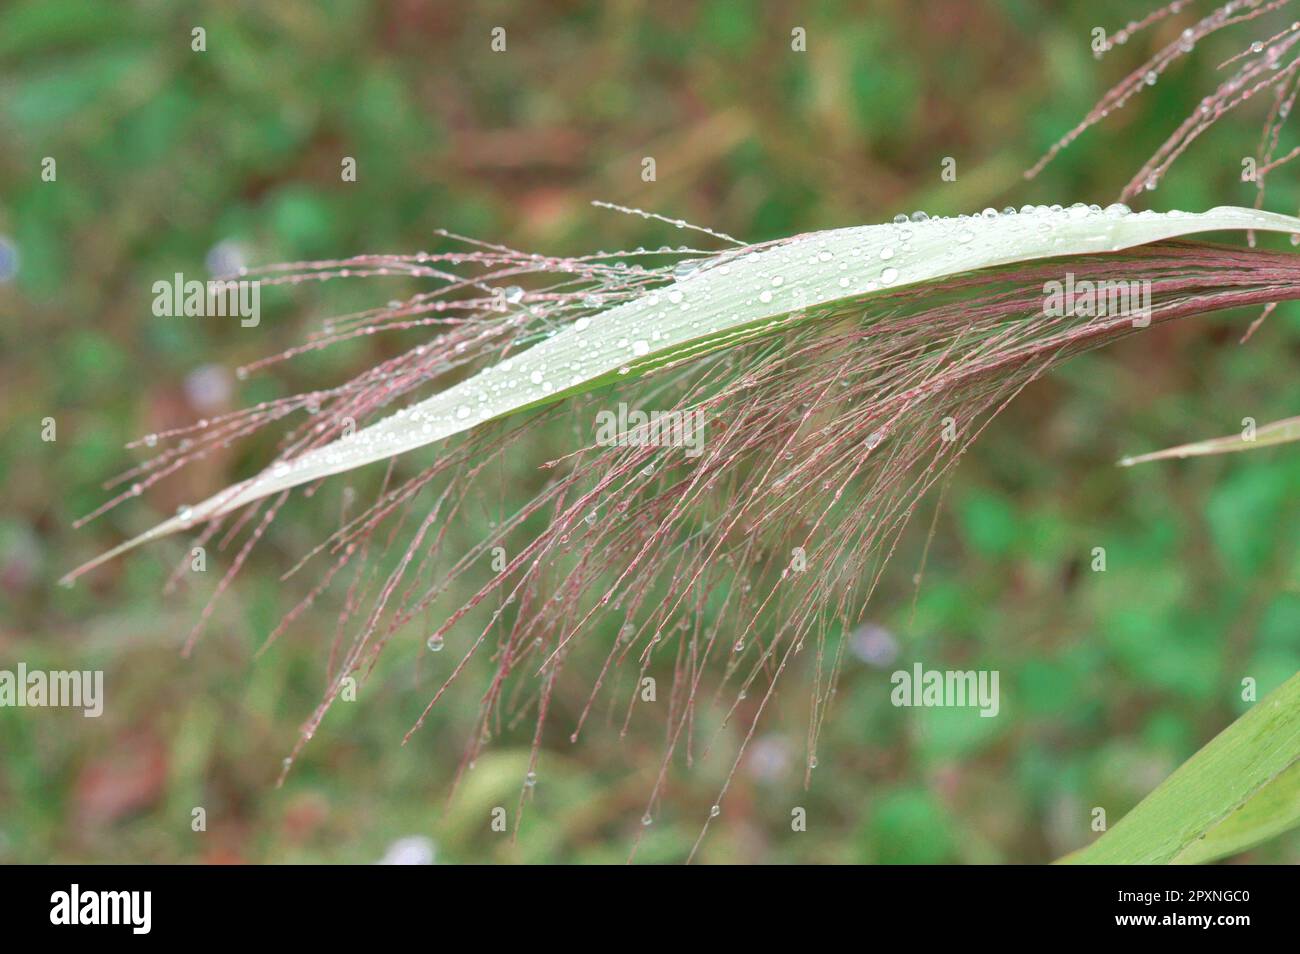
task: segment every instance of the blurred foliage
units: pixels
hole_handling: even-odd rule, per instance
[[[261,326],[160,320],[149,314],[152,282],[238,253],[254,263],[439,247],[435,227],[554,253],[658,244],[673,230],[589,207],[598,198],[683,217],[752,240],[883,219],[918,208],[942,214],[1031,202],[1108,202],[1213,82],[1213,67],[1256,37],[1241,33],[1209,42],[1027,184],[1020,174],[1141,57],[1183,26],[1177,19],[1095,63],[1088,31],[1127,22],[1131,3],[1034,4],[1023,0],[665,5],[648,3],[168,2],[161,0],[13,0],[0,9],[0,235],[17,275],[0,284],[0,667],[104,668],[109,702],[100,720],[73,711],[0,709],[0,861],[372,861],[400,836],[428,835],[443,861],[622,861],[641,832],[640,861],[680,861],[698,833],[726,769],[721,756],[676,771],[652,828],[638,825],[662,745],[662,722],[643,710],[625,739],[600,719],[570,746],[567,724],[549,738],[518,839],[489,832],[489,807],[517,804],[527,760],[528,724],[496,743],[449,801],[450,783],[479,698],[474,669],[405,748],[399,743],[439,680],[414,630],[392,644],[354,704],[337,706],[282,789],[272,782],[301,722],[319,699],[334,613],[323,605],[259,660],[252,653],[299,591],[278,575],[331,527],[333,504],[292,508],[233,586],[192,659],[177,651],[217,579],[164,602],[159,590],[181,544],[152,547],[66,591],[53,582],[76,563],[255,468],[271,448],[255,440],[75,532],[71,522],[106,499],[100,482],[140,459],[126,441],[249,402],[336,381],[401,345],[369,338],[240,382],[228,369],[297,342],[323,318],[413,290],[345,282],[264,295]],[[807,672],[789,671],[701,852],[705,861],[1023,862],[1048,860],[1087,842],[1093,805],[1115,820],[1242,710],[1240,680],[1255,677],[1261,696],[1300,668],[1300,457],[1294,447],[1119,470],[1118,458],[1296,414],[1299,316],[1284,304],[1243,348],[1236,340],[1253,315],[1234,313],[1149,331],[1037,383],[987,433],[949,483],[919,591],[912,586],[931,512],[923,508],[873,606],[882,636],[871,652],[852,652],[805,791]],[[1253,202],[1238,174],[1264,116],[1264,103],[1212,129],[1148,197],[1155,209]],[[888,673],[912,664],[1001,670],[1003,715],[892,707]],[[1300,861],[1295,832],[1248,854],[1253,860]],[[1269,207],[1295,209],[1300,192],[1285,174],[1270,184]],[[573,684],[560,715],[581,704],[589,685]],[[939,180],[941,157],[957,158],[957,182]],[[507,28],[507,52],[489,51],[492,27]],[[790,51],[792,27],[807,28],[808,52]],[[341,157],[356,157],[358,181],[340,181]],[[191,808],[207,808],[208,832],[191,832]],[[657,158],[657,182],[641,181],[641,157]],[[807,808],[807,832],[791,831],[792,808]],[[535,479],[523,458],[502,481]],[[43,418],[57,419],[57,442],[40,440]],[[207,52],[191,51],[193,27],[206,29]],[[42,158],[57,160],[57,181],[41,181]],[[1096,546],[1106,547],[1107,572],[1090,570]],[[734,746],[743,718],[718,731]]]

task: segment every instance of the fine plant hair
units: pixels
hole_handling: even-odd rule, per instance
[[[1259,34],[1238,54],[1217,65],[1225,77],[1201,99],[1195,111],[1182,122],[1121,190],[1118,201],[1130,201],[1143,192],[1156,190],[1165,172],[1216,122],[1254,99],[1268,104],[1254,156],[1258,164],[1253,179],[1256,189],[1255,208],[1263,208],[1268,173],[1300,156],[1300,146],[1278,155],[1280,136],[1300,91],[1300,19]],[[1241,33],[1270,22],[1270,14],[1295,16],[1292,0],[1232,0],[1199,14],[1196,0],[1174,0],[1107,36],[1104,48],[1095,52],[1098,59],[1142,32],[1185,14],[1188,18],[1184,29],[1107,91],[1083,119],[1056,142],[1040,160],[1025,173],[1026,178],[1034,178],[1060,151],[1147,89],[1156,85],[1165,71],[1208,38],[1225,30]]]
[[[283,573],[300,594],[265,640],[264,653],[326,593],[339,610],[338,626],[323,648],[326,686],[284,765],[286,774],[344,689],[346,677],[363,678],[394,638],[417,631],[429,648],[455,658],[411,732],[473,664],[487,661],[476,730],[466,739],[461,773],[494,737],[529,718],[533,723],[531,756],[519,803],[537,774],[545,732],[559,731],[576,743],[599,711],[624,733],[638,713],[644,676],[664,680],[664,753],[645,802],[644,824],[657,813],[672,764],[706,757],[733,718],[741,730],[709,819],[717,813],[746,747],[788,668],[799,658],[810,682],[805,773],[816,767],[819,734],[832,707],[847,635],[859,624],[910,519],[995,416],[1028,385],[1070,357],[1139,332],[1131,315],[1045,314],[1044,287],[1070,273],[1076,282],[1149,281],[1152,325],[1232,308],[1300,298],[1300,261],[1292,254],[1180,240],[991,268],[810,307],[773,329],[671,359],[653,372],[479,426],[420,453],[390,458],[367,490],[343,488],[338,529]],[[248,373],[357,337],[418,328],[430,333],[421,343],[334,387],[279,399],[141,440],[158,454],[116,480],[117,493],[87,520],[218,449],[281,426],[277,460],[290,461],[473,371],[516,354],[565,325],[752,250],[725,235],[708,234],[734,247],[720,253],[686,247],[550,258],[458,237],[456,251],[294,263],[240,276],[282,284],[400,275],[432,281],[433,290],[332,321],[301,346],[249,366]],[[185,647],[193,649],[218,601],[288,502],[287,489],[208,520],[197,540],[231,556]],[[706,436],[700,455],[643,441],[595,442],[593,421],[616,403],[698,416]],[[504,461],[532,454],[536,482],[507,488],[496,481]],[[484,537],[463,543],[466,516],[485,509],[500,514]],[[588,654],[573,651],[600,634],[617,634]],[[302,496],[325,499],[327,481],[315,481]],[[167,585],[186,577],[183,559]]]

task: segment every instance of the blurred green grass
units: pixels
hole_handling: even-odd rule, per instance
[[[71,566],[257,465],[269,448],[255,441],[77,532],[70,523],[105,499],[99,483],[138,459],[126,441],[225,408],[335,381],[396,347],[369,338],[240,382],[227,369],[292,345],[327,316],[398,296],[410,286],[351,283],[265,294],[261,326],[157,321],[149,312],[151,282],[175,272],[199,273],[214,249],[240,246],[252,263],[438,247],[435,227],[554,253],[660,244],[673,230],[588,207],[597,198],[682,217],[751,240],[883,219],[920,207],[937,214],[1030,202],[1108,202],[1213,81],[1212,67],[1239,47],[1211,42],[1027,184],[1019,175],[1156,41],[1146,36],[1099,64],[1088,54],[1089,29],[1125,23],[1131,5],[994,2],[767,4],[752,16],[732,4],[475,4],[18,0],[0,11],[0,230],[19,251],[17,279],[0,285],[0,486],[0,666],[106,669],[106,715],[0,709],[0,861],[371,861],[404,834],[432,836],[442,861],[623,861],[662,747],[661,724],[643,713],[626,740],[599,721],[576,746],[551,742],[517,842],[487,831],[488,808],[515,805],[527,755],[526,731],[495,744],[451,803],[446,795],[478,701],[474,670],[405,748],[398,744],[437,684],[418,632],[401,634],[353,705],[337,706],[282,790],[271,784],[299,726],[319,699],[333,614],[323,606],[257,662],[251,655],[294,596],[278,574],[330,528],[329,508],[296,507],[241,576],[193,659],[177,652],[208,595],[201,587],[164,603],[158,594],[176,548],[154,547],[67,591],[53,584]],[[802,788],[807,673],[791,672],[702,850],[705,861],[1042,862],[1087,842],[1091,806],[1105,806],[1112,822],[1240,711],[1240,679],[1254,676],[1261,696],[1300,667],[1300,456],[1292,449],[1118,470],[1118,457],[1296,414],[1300,315],[1283,305],[1246,348],[1235,343],[1250,315],[1230,314],[1159,329],[1078,361],[1029,389],[967,457],[951,484],[913,613],[911,580],[930,515],[924,511],[875,603],[876,622],[897,640],[897,661],[882,668],[850,656],[809,791]],[[1155,209],[1252,202],[1238,171],[1257,138],[1260,112],[1217,126],[1147,198]],[[891,707],[887,671],[912,663],[1000,669],[1004,717]],[[694,840],[726,768],[717,757],[677,773],[637,858],[678,861]],[[1249,854],[1255,860],[1300,861],[1295,833]],[[1300,194],[1284,176],[1270,186],[1270,207],[1293,210]],[[489,31],[507,27],[507,53],[490,53]],[[358,182],[340,182],[341,157],[357,158]],[[794,25],[807,28],[808,53],[789,51]],[[1107,548],[1107,573],[1089,571],[1092,547]],[[940,182],[941,157],[957,158],[957,182]],[[193,806],[208,809],[208,832],[190,831]],[[808,808],[808,831],[790,831],[793,807]],[[207,53],[190,51],[192,27],[207,29]],[[58,441],[39,440],[44,416],[57,418]],[[40,181],[44,156],[57,158],[57,182]],[[645,155],[657,158],[657,182],[640,180]],[[505,481],[536,479],[523,459]]]

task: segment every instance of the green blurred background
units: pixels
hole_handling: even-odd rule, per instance
[[[317,699],[336,605],[324,604],[259,661],[251,654],[298,593],[278,575],[331,528],[332,515],[306,506],[280,521],[241,575],[192,659],[178,649],[217,578],[166,601],[159,590],[184,541],[152,547],[63,590],[54,581],[74,565],[256,467],[266,442],[230,451],[77,532],[70,523],[106,499],[100,483],[140,459],[126,441],[240,405],[342,380],[395,346],[370,338],[241,382],[230,369],[298,341],[325,317],[413,290],[372,281],[264,293],[262,325],[161,321],[150,314],[153,281],[242,258],[252,263],[440,248],[436,227],[553,253],[677,242],[656,224],[589,207],[592,198],[633,205],[754,240],[884,219],[920,208],[939,215],[1034,202],[1108,202],[1215,81],[1213,67],[1258,37],[1248,31],[1208,42],[1028,184],[1020,174],[1111,85],[1187,24],[1178,17],[1096,63],[1089,31],[1123,25],[1133,3],[1043,4],[1013,0],[802,4],[222,2],[19,0],[0,7],[0,487],[0,668],[105,669],[108,704],[97,721],[73,711],[0,709],[0,861],[377,861],[402,837],[430,838],[439,861],[622,861],[629,851],[662,745],[662,726],[642,717],[626,740],[597,724],[577,747],[548,737],[538,783],[517,842],[488,832],[488,808],[517,801],[530,727],[495,744],[451,803],[447,785],[472,726],[481,683],[463,682],[405,748],[399,742],[437,684],[416,631],[395,640],[354,705],[337,705],[282,789],[272,780]],[[1038,862],[1087,843],[1091,807],[1105,806],[1111,823],[1241,711],[1240,679],[1255,677],[1262,695],[1300,667],[1300,453],[1287,449],[1121,470],[1117,458],[1296,414],[1300,315],[1284,305],[1245,348],[1236,341],[1253,314],[1232,313],[1156,330],[1074,363],[1028,390],[966,458],[949,489],[913,616],[914,545],[900,556],[847,665],[809,790],[803,787],[807,673],[792,671],[701,850],[713,862]],[[1251,203],[1254,189],[1238,180],[1267,106],[1261,103],[1209,132],[1146,200],[1155,209]],[[1001,670],[1003,716],[979,720],[973,710],[900,710],[889,705],[889,672],[912,664]],[[718,760],[676,772],[638,858],[680,861],[697,834],[726,767]],[[1300,861],[1295,832],[1247,855],[1250,860]],[[1270,184],[1269,208],[1294,211],[1300,192],[1283,175]],[[1107,547],[1108,572],[1090,572],[1092,547]],[[356,157],[357,182],[340,181],[341,157]],[[808,831],[791,832],[792,807],[808,809]],[[207,832],[191,832],[192,807],[206,807]],[[957,181],[940,181],[942,157],[957,159]],[[807,53],[790,50],[793,27],[807,29]],[[641,181],[642,157],[656,157],[657,182]],[[494,26],[506,27],[507,51],[489,50]],[[57,419],[57,442],[40,440],[44,417]],[[206,29],[207,52],[191,51],[193,27]],[[57,159],[57,181],[40,179],[45,156]]]

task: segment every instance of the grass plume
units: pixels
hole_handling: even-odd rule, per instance
[[[144,441],[163,450],[122,478],[108,507],[128,499],[214,449],[291,420],[269,474],[378,419],[405,421],[427,388],[453,389],[578,327],[699,277],[725,278],[724,270],[771,248],[814,250],[809,267],[842,292],[760,320],[738,322],[709,338],[690,337],[652,354],[637,374],[598,374],[546,401],[520,401],[514,410],[449,432],[429,455],[389,453],[376,493],[365,503],[346,495],[339,529],[284,574],[300,597],[267,639],[268,647],[327,593],[341,606],[321,703],[306,720],[285,772],[319,727],[350,677],[362,678],[393,639],[436,619],[422,639],[457,657],[411,732],[476,659],[488,658],[493,675],[480,696],[477,728],[466,741],[462,772],[493,737],[530,717],[535,721],[529,779],[536,779],[543,737],[561,717],[561,732],[578,742],[598,707],[625,730],[637,714],[647,676],[666,684],[665,749],[642,816],[652,822],[674,763],[706,758],[731,720],[743,729],[739,748],[717,755],[729,765],[700,837],[720,808],[748,741],[791,665],[800,658],[811,680],[805,771],[816,767],[819,733],[833,705],[845,635],[857,627],[910,518],[997,414],[1029,384],[1072,356],[1137,332],[1131,314],[1044,313],[1044,288],[1052,281],[1150,283],[1150,324],[1300,297],[1300,260],[1290,254],[1169,239],[1196,222],[1132,217],[1156,238],[1078,247],[1045,241],[1040,255],[986,254],[992,264],[861,290],[836,256],[821,260],[815,244],[730,248],[718,254],[687,247],[551,259],[466,240],[462,251],[294,264],[265,271],[266,280],[283,283],[403,274],[435,280],[435,291],[337,320],[301,348],[259,363],[256,369],[360,335],[428,327],[428,340],[340,385],[265,404]],[[205,516],[199,539],[233,555],[186,647],[192,649],[217,601],[288,501],[292,483]],[[646,439],[645,429],[631,428],[612,442],[596,441],[591,422],[615,401],[700,419],[708,437],[698,457]],[[539,486],[514,488],[492,531],[466,548],[455,529],[465,513],[484,504],[485,485],[500,460],[535,447],[540,434],[556,451],[538,464]],[[905,233],[926,235],[926,223],[897,223],[886,246],[873,246],[872,277],[907,265]],[[1038,237],[1040,222],[1066,221],[1069,210],[1026,210],[1017,228]],[[1238,224],[1292,230],[1295,221],[1216,211],[1247,216]],[[592,655],[573,651],[600,634],[617,634]],[[943,227],[950,241],[979,220],[961,219]],[[315,495],[325,475],[298,482]],[[1086,209],[1075,218],[1102,221],[1106,213]]]

